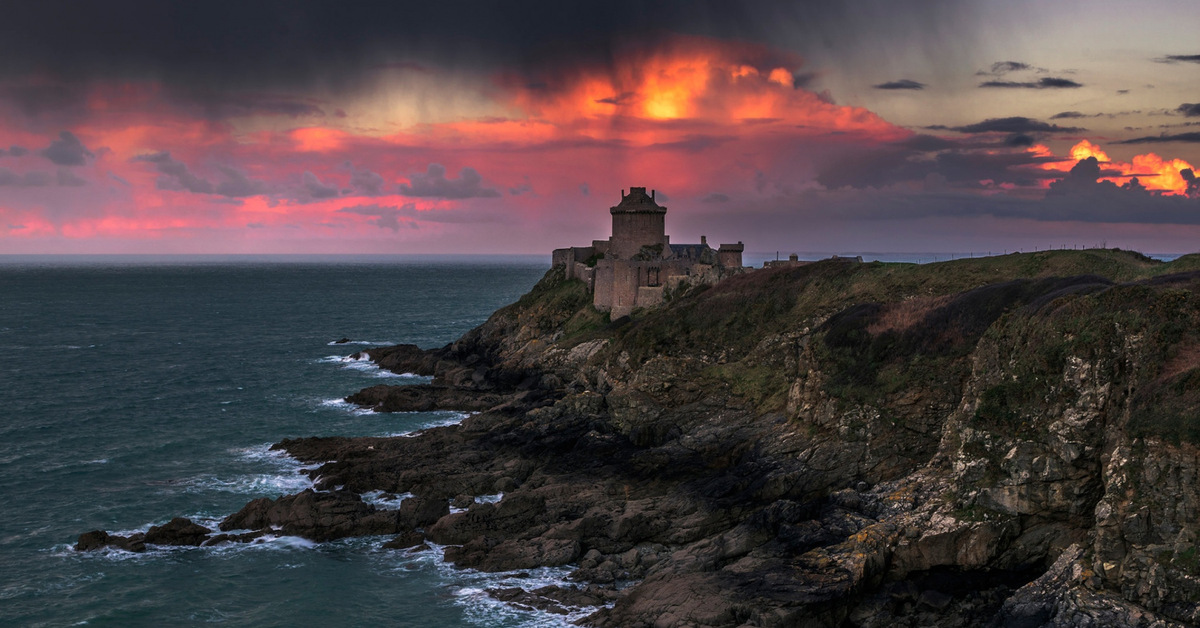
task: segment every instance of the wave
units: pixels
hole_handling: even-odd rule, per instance
[[[381,378],[403,378],[426,383],[432,381],[432,377],[419,375],[412,373],[397,373],[381,368],[371,360],[364,351],[347,356],[334,355],[320,358],[316,363],[329,364],[341,364],[343,369],[360,371]]]
[[[348,412],[355,415],[362,416],[376,414],[371,408],[364,408],[355,404],[350,403],[340,398],[330,399],[322,400],[319,405],[326,408],[332,408]]]
[[[390,341],[379,341],[357,340],[352,340],[344,342],[332,341],[325,344],[328,346],[343,346],[352,345],[375,346],[389,346],[397,344]]]
[[[569,566],[541,568],[490,573],[460,568],[443,561],[444,547],[430,542],[431,550],[398,554],[399,562],[391,569],[409,571],[415,568],[434,571],[450,588],[454,603],[463,609],[465,619],[470,623],[481,626],[508,625],[518,624],[525,627],[550,628],[571,627],[578,621],[601,607],[566,608],[567,615],[559,615],[545,611],[525,610],[494,598],[487,593],[488,589],[517,587],[529,591],[551,585],[565,587],[578,586],[567,578],[574,568]]]
[[[249,496],[273,496],[295,493],[314,486],[314,480],[310,479],[307,474],[316,467],[307,467],[289,456],[285,451],[271,449],[271,442],[247,447],[228,450],[243,461],[259,466],[266,466],[268,470],[224,477],[214,474],[203,474],[183,481],[184,491],[190,493],[201,493],[211,491],[229,492]]]
[[[366,503],[372,505],[381,510],[395,510],[400,508],[402,502],[408,498],[413,497],[413,493],[393,494],[385,493],[384,491],[377,490],[360,494],[360,498]]]

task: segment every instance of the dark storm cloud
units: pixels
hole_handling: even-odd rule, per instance
[[[231,198],[239,198],[268,193],[268,188],[264,182],[252,179],[239,170],[228,166],[222,166],[218,168],[227,179],[217,186],[217,194]]]
[[[136,156],[130,161],[152,163],[160,174],[155,184],[158,189],[178,191],[183,190],[195,193],[210,194],[214,189],[210,182],[192,173],[185,164],[172,158],[169,152],[164,151],[156,153]]]
[[[348,207],[337,210],[338,213],[356,214],[375,218],[367,222],[382,228],[398,231],[401,226],[400,218],[402,209],[392,206],[383,206],[375,204]],[[416,224],[406,220],[404,226],[416,229]],[[404,207],[411,209],[411,204]]]
[[[87,185],[87,181],[77,176],[68,168],[59,168],[56,174],[56,181],[59,186],[72,187],[77,187]]]
[[[15,145],[11,145],[8,150],[0,149],[0,157],[7,156],[16,157],[20,157],[29,153],[28,149]]]
[[[1169,55],[1155,59],[1155,61],[1162,63],[1176,63],[1181,62],[1200,63],[1200,55]]]
[[[1051,120],[1058,119],[1071,119],[1084,118],[1088,116],[1080,112],[1076,111],[1064,111],[1066,112],[1061,112],[1050,117]]]
[[[301,117],[323,117],[327,113],[316,104],[306,99],[301,99],[278,95],[251,93],[242,93],[230,94],[215,92],[197,92],[185,89],[176,91],[171,94],[171,100],[185,104],[192,104],[200,108],[204,117],[215,120],[238,117],[262,115],[283,116],[295,119]]]
[[[0,168],[0,186],[21,187],[43,187],[51,184],[52,180],[52,176],[48,173],[37,171],[33,171],[22,174],[18,174],[6,168]]]
[[[689,153],[698,153],[713,148],[737,138],[730,136],[719,136],[699,134],[691,134],[682,139],[677,141],[656,143],[649,145],[648,148],[672,150],[677,150]]]
[[[1032,146],[1035,142],[1035,138],[1029,135],[1023,134],[1014,134],[1005,139],[1004,145],[1011,147],[1023,147]]]
[[[1026,82],[996,80],[983,82],[977,86],[981,88],[1008,88],[1031,89],[1053,89],[1076,88],[1084,87],[1079,83],[1069,79],[1054,77],[1045,77],[1036,81]]]
[[[1034,67],[1026,63],[1013,61],[1000,61],[992,64],[990,70],[980,70],[975,74],[981,76],[1000,76],[1012,72],[1028,70]]]
[[[1040,166],[1058,160],[1021,150],[1028,138],[1021,133],[1011,133],[1006,139],[999,140],[976,137],[954,140],[921,134],[897,143],[853,151],[822,163],[816,177],[817,182],[829,189],[888,189],[896,185],[929,189],[979,189],[1006,184],[1022,187],[1033,187],[1043,181],[1061,176],[1059,172],[1043,170]],[[1005,128],[1021,128],[996,125],[995,130],[1006,132]]]
[[[337,213],[355,214],[376,218],[368,222],[377,226],[398,231],[401,227],[418,228],[417,222],[428,222],[458,224],[469,224],[494,221],[493,217],[456,210],[442,210],[438,209],[420,210],[412,204],[406,204],[398,207],[375,204],[369,204],[338,209]]]
[[[1193,143],[1200,143],[1200,132],[1188,132],[1186,133],[1172,134],[1156,136],[1151,136],[1136,138],[1115,142],[1118,144],[1133,144],[1156,143],[1178,142]]]
[[[41,171],[32,171],[22,174],[18,174],[8,169],[0,168],[0,187],[45,187],[55,185],[62,187],[77,187],[87,185],[87,181],[77,176],[68,168],[59,168],[55,174]]]
[[[1175,110],[1187,117],[1200,117],[1200,103],[1183,103]]]
[[[54,82],[38,81],[31,83],[18,83],[0,86],[0,102],[7,103],[25,116],[32,117],[45,113],[56,113],[64,111],[83,111],[86,103],[86,91],[78,86]],[[4,31],[0,26],[0,39],[3,39]],[[0,77],[4,76],[0,69]]]
[[[955,127],[938,127],[948,130],[971,134],[990,133],[1027,134],[1052,133],[1076,133],[1087,129],[1072,127],[1064,127],[1025,117],[1014,116],[1014,117],[988,119],[978,123]]]
[[[339,195],[339,190],[337,185],[324,183],[315,175],[310,171],[305,171],[302,176],[302,185],[301,196],[306,200],[319,200],[323,199],[334,198]]]
[[[410,184],[402,184],[398,187],[399,193],[405,196],[450,199],[461,199],[481,197],[497,197],[501,195],[495,189],[483,187],[481,175],[473,168],[469,167],[462,168],[457,179],[446,178],[446,170],[441,164],[431,163],[428,167],[426,173],[415,173],[410,176]]]
[[[901,79],[878,84],[872,87],[876,89],[887,90],[923,90],[927,85],[910,79]]]
[[[88,157],[94,157],[93,153],[87,149],[75,135],[68,131],[61,131],[59,139],[55,140],[45,149],[41,151],[41,155],[57,165],[64,166],[75,166],[84,165]]]
[[[352,189],[360,195],[369,196],[377,196],[383,194],[384,181],[383,177],[375,172],[369,170],[356,168],[349,162],[344,162],[343,167],[351,171],[351,175],[350,184]]]
[[[669,32],[754,42],[804,55],[816,49],[868,59],[896,46],[907,45],[907,33],[918,26],[956,35],[924,41],[930,60],[953,59],[971,30],[980,28],[973,7],[939,0],[863,1],[849,3],[768,1],[742,4],[723,0],[607,0],[564,4],[556,0],[410,2],[372,0],[346,5],[315,0],[266,0],[251,2],[162,2],[158,0],[115,0],[105,3],[42,0],[8,4],[0,21],[0,79],[41,75],[61,82],[68,88],[16,95],[28,114],[80,102],[68,90],[92,79],[143,79],[160,81],[179,91],[272,91],[316,85],[334,89],[364,87],[382,72],[417,72],[452,67],[465,72],[490,73],[495,70],[611,62],[616,48],[632,41],[656,41]],[[249,104],[252,109],[267,107],[282,115],[317,115],[312,103]]]
[[[1187,185],[1187,193],[1189,197],[1200,198],[1200,177],[1197,176],[1191,168],[1180,170],[1181,175]]]

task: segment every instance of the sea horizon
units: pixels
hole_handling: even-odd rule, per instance
[[[121,266],[257,264],[281,265],[292,264],[434,264],[543,263],[549,268],[552,259],[550,253],[507,253],[487,254],[453,253],[432,254],[420,253],[371,254],[346,253],[324,254],[281,254],[275,253],[253,254],[195,253],[164,254],[160,253],[64,254],[55,253],[37,254],[0,254],[0,266]],[[881,251],[841,250],[747,251],[742,255],[746,267],[761,268],[765,262],[785,259],[794,254],[801,261],[815,261],[837,257],[860,257],[866,262],[878,261],[892,263],[933,263],[968,258],[992,257],[1016,253],[1032,253],[1050,250],[1098,250],[1102,247],[1073,249],[1022,248],[997,251]],[[1168,262],[1188,253],[1182,252],[1136,251],[1159,261]]]

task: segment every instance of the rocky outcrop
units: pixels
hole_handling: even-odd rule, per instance
[[[571,564],[579,588],[495,589],[488,594],[515,605],[561,614],[596,607],[582,623],[599,626],[1168,626],[1200,624],[1200,571],[1196,548],[1200,494],[1200,281],[1187,258],[1168,265],[1116,250],[1015,255],[922,266],[824,263],[748,273],[676,297],[661,308],[612,322],[590,309],[584,289],[553,271],[528,295],[446,348],[370,350],[386,368],[435,376],[431,387],[372,388],[358,394],[363,405],[385,411],[476,404],[477,413],[456,426],[430,429],[413,438],[314,438],[283,441],[277,447],[316,467],[317,492],[254,502],[222,523],[222,530],[274,530],[320,540],[358,534],[389,534],[392,549],[444,545],[446,561],[492,572]],[[377,512],[355,496],[368,491],[414,494],[397,511]],[[135,543],[95,532],[80,538],[79,549]]]
[[[459,411],[481,411],[495,407],[510,400],[510,396],[443,386],[417,385],[402,386],[392,385],[377,385],[360,391],[346,398],[347,402],[379,412],[425,412],[442,410]]]
[[[220,530],[272,530],[284,535],[297,536],[317,541],[328,541],[346,537],[398,533],[402,528],[399,512],[381,511],[363,502],[357,494],[344,491],[317,492],[310,489],[294,495],[281,497],[276,500],[261,498],[250,502],[238,512],[226,517],[219,525]]]

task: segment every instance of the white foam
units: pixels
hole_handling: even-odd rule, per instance
[[[326,356],[317,360],[318,363],[329,364],[341,364],[343,369],[359,371],[380,378],[400,378],[423,382],[432,381],[432,377],[419,375],[412,373],[397,373],[381,368],[371,360],[364,351],[347,356]]]
[[[205,474],[188,479],[182,482],[185,492],[198,493],[209,491],[229,492],[251,496],[275,496],[294,493],[313,487],[315,482],[307,476],[307,472],[311,470],[292,458],[284,451],[271,449],[271,442],[248,447],[231,449],[230,452],[246,461],[269,467],[266,472],[252,473],[237,475],[231,477],[212,474]]]
[[[386,551],[380,554],[386,562],[384,568],[392,572],[404,572],[419,571],[436,573],[439,579],[447,585],[456,605],[463,607],[465,618],[472,624],[482,626],[515,625],[545,628],[574,626],[574,622],[604,607],[611,607],[612,603],[596,607],[564,607],[570,612],[565,616],[538,610],[523,610],[493,598],[487,593],[487,589],[520,587],[528,592],[549,585],[567,587],[578,586],[567,578],[574,568],[570,566],[541,568],[494,573],[488,573],[466,568],[460,568],[444,561],[444,546],[427,542],[432,549],[418,552],[406,551],[402,552]]]
[[[441,415],[424,422],[408,430],[393,432],[386,434],[386,436],[393,437],[413,437],[418,435],[425,430],[437,427],[442,427],[460,424],[462,421],[477,413],[471,412],[439,411],[424,413],[410,412],[412,413],[391,413],[394,414],[404,414],[409,415],[418,414]]]
[[[361,494],[360,497],[365,503],[373,505],[377,508],[385,510],[394,510],[400,508],[402,501],[408,498],[413,497],[413,493],[405,493],[389,497],[385,497],[386,493],[382,491],[377,490]]]
[[[348,412],[357,416],[372,415],[376,413],[370,408],[365,408],[348,402],[340,398],[338,399],[327,399],[320,402],[320,407],[332,408]]]
[[[501,492],[491,495],[487,495],[477,496],[475,499],[476,502],[481,503],[497,503],[503,498],[504,494],[503,492]]]
[[[352,340],[345,342],[332,341],[325,344],[328,346],[341,346],[352,345],[375,346],[388,346],[396,344],[396,343],[389,341],[378,341],[356,340]]]

